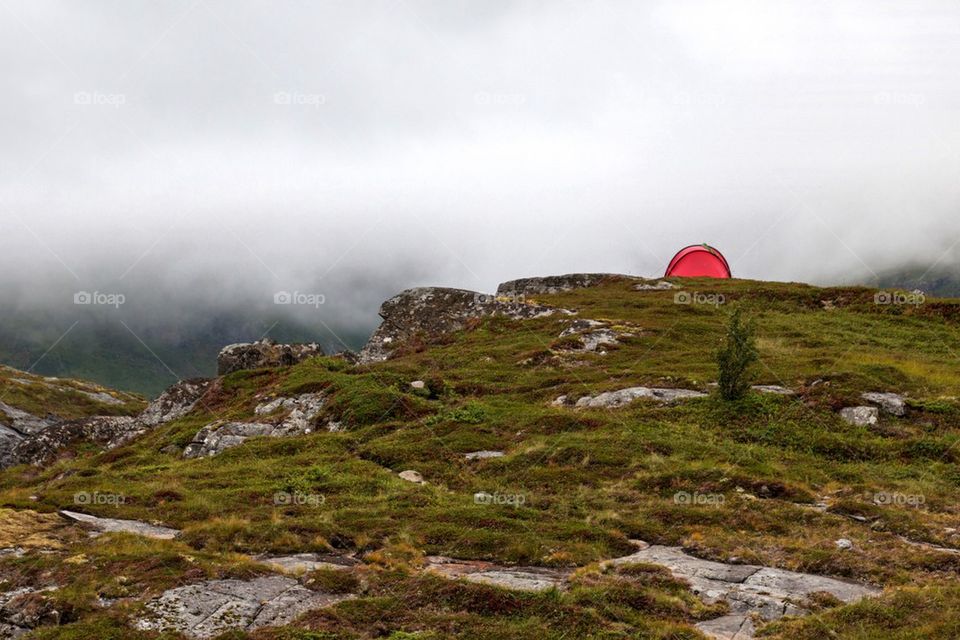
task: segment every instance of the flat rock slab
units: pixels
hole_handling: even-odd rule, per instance
[[[329,569],[346,570],[359,563],[356,559],[344,556],[339,556],[332,554],[302,553],[285,556],[259,556],[254,559],[279,571],[298,575],[319,569]]]
[[[637,387],[633,387],[614,391],[602,393],[595,396],[586,396],[577,400],[575,406],[579,408],[616,408],[624,406],[639,398],[648,398],[656,401],[668,403],[681,400],[706,397],[707,394],[699,391],[684,389]]]
[[[294,579],[284,576],[266,576],[247,581],[237,580],[213,580],[168,590],[146,605],[147,616],[134,622],[137,629],[148,631],[175,631],[198,640],[211,638],[233,629],[249,631],[264,626],[278,626],[287,624],[307,611],[328,606],[352,597],[348,595],[319,593],[305,588]]]
[[[159,539],[173,539],[179,534],[178,530],[171,528],[154,525],[139,521],[108,518],[103,518],[76,512],[62,510],[58,513],[71,520],[89,525],[99,532],[124,532]]]
[[[449,578],[462,578],[472,582],[491,585],[507,589],[536,592],[563,587],[571,571],[539,567],[508,567],[482,561],[459,560],[438,556],[428,557],[427,571]]]
[[[496,458],[502,457],[505,455],[503,451],[485,450],[480,451],[476,451],[464,454],[464,457],[468,460],[472,460]]]
[[[753,385],[751,388],[757,392],[778,395],[795,395],[796,392],[791,389],[778,385]]]
[[[753,637],[754,629],[749,619],[752,614],[758,614],[762,620],[774,620],[786,615],[802,615],[809,613],[802,605],[812,593],[826,592],[847,604],[878,593],[876,588],[826,577],[752,565],[736,565],[700,559],[685,553],[681,548],[653,545],[629,556],[607,561],[614,565],[641,562],[665,566],[677,577],[687,581],[692,591],[708,604],[724,600],[730,607],[730,615],[701,623],[696,626],[710,637],[725,640],[736,640]]]

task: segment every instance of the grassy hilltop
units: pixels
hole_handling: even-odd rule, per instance
[[[744,281],[684,280],[677,290],[635,291],[631,281],[612,279],[600,286],[538,297],[535,302],[572,310],[631,335],[599,352],[583,351],[576,336],[559,337],[572,319],[561,314],[529,320],[483,319],[457,333],[409,341],[389,362],[354,367],[337,358],[317,358],[286,368],[228,374],[196,411],[115,450],[66,456],[46,469],[16,467],[0,473],[0,508],[46,512],[70,506],[77,492],[124,495],[124,503],[88,507],[98,515],[160,522],[184,530],[176,541],[151,541],[118,534],[86,539],[49,525],[59,553],[0,559],[0,580],[14,585],[49,574],[73,585],[55,594],[71,625],[35,631],[36,638],[147,637],[124,626],[143,598],[202,576],[249,576],[264,570],[249,555],[314,551],[356,552],[365,562],[350,574],[318,571],[316,581],[340,581],[358,596],[300,620],[296,628],[238,632],[229,638],[700,638],[691,624],[719,613],[654,566],[604,573],[592,563],[631,553],[631,539],[683,547],[698,557],[779,567],[869,583],[885,588],[883,595],[851,606],[822,601],[815,616],[774,623],[760,633],[769,638],[955,638],[960,632],[960,555],[939,547],[960,548],[960,301],[927,298],[922,304],[876,304],[874,289]],[[715,356],[733,305],[755,322],[760,356],[753,382],[790,387],[796,396],[753,393],[735,404],[711,396],[667,405],[641,399],[619,409],[580,409],[551,403],[639,385],[709,390],[717,377]],[[339,422],[343,430],[286,438],[255,438],[208,459],[184,459],[180,453],[200,428],[216,420],[249,421],[263,399],[321,391],[327,399],[317,425]],[[450,582],[413,571],[425,554],[580,569],[569,591],[522,595],[480,585]],[[839,408],[862,404],[861,392],[893,391],[908,396],[909,413],[901,418],[882,415],[876,425],[856,427],[839,418]],[[277,491],[322,496],[322,503],[275,505]],[[677,502],[677,492],[723,497],[705,504]],[[468,461],[463,454],[481,450],[504,451],[504,457]],[[126,598],[119,609],[100,610],[96,597]],[[508,497],[503,504],[476,503],[478,491]],[[413,485],[396,474],[412,468],[427,482]],[[675,303],[678,291],[689,293],[690,304]]]

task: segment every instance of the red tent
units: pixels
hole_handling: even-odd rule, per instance
[[[666,269],[665,276],[728,278],[732,277],[727,261],[718,250],[706,244],[688,246],[680,250],[673,258]]]

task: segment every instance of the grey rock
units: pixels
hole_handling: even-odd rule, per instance
[[[562,332],[559,337],[562,338],[575,335],[579,337],[582,346],[573,350],[593,352],[600,350],[605,346],[618,344],[621,337],[630,337],[632,333],[621,333],[609,327],[608,323],[586,319],[579,319],[573,321],[569,327]]]
[[[905,398],[901,395],[895,393],[873,392],[868,392],[861,395],[864,400],[876,405],[883,411],[891,415],[901,417],[906,414],[906,407]]]
[[[60,612],[55,609],[50,601],[43,598],[42,593],[56,589],[52,587],[38,589],[24,587],[10,591],[0,593],[0,639],[18,638],[43,625],[60,623]]]
[[[841,538],[835,541],[835,546],[839,549],[844,550],[848,550],[853,548],[853,543],[849,539]]]
[[[198,640],[211,638],[230,630],[250,631],[263,626],[279,626],[287,624],[307,611],[328,606],[352,597],[347,594],[328,594],[312,591],[302,586],[294,579],[283,576],[266,576],[247,581],[235,580],[213,580],[171,589],[146,605],[146,615],[133,623],[137,629],[147,631],[175,631]]]
[[[568,570],[539,567],[515,567],[501,566],[482,561],[459,560],[440,556],[427,557],[427,570],[447,578],[461,578],[473,582],[491,585],[507,589],[536,592],[563,587],[570,574]]]
[[[406,470],[399,473],[398,475],[401,479],[417,484],[425,484],[425,481],[420,473],[414,470]]]
[[[556,313],[572,314],[572,312],[542,305],[528,304],[521,300],[513,299],[504,300],[492,295],[459,289],[436,287],[407,289],[381,304],[379,314],[383,320],[359,354],[359,363],[366,364],[386,360],[402,344],[415,336],[432,337],[464,329],[471,320],[484,317],[499,316],[518,320],[550,316]]]
[[[124,400],[119,399],[108,393],[100,391],[96,392],[87,391],[79,389],[74,389],[75,392],[85,396],[99,403],[114,406],[121,406],[125,404]]]
[[[39,417],[22,410],[18,409],[0,401],[0,424],[18,433],[22,436],[28,436],[39,432],[57,423],[59,419],[53,416]]]
[[[796,392],[788,388],[778,385],[754,385],[750,388],[758,392],[779,395],[795,395]]]
[[[211,386],[214,380],[199,378],[178,381],[150,403],[138,418],[144,426],[154,426],[172,421],[180,418],[192,411]]]
[[[357,560],[349,557],[330,554],[306,553],[282,556],[259,556],[254,559],[276,570],[297,575],[323,568],[330,569],[346,570],[358,564]]]
[[[667,281],[659,281],[654,284],[651,284],[647,282],[637,284],[633,286],[633,290],[638,291],[656,291],[669,290],[674,288],[677,286]]]
[[[200,429],[183,452],[185,458],[209,457],[220,453],[228,448],[240,445],[249,438],[258,436],[285,437],[308,434],[314,431],[314,420],[323,408],[324,398],[322,394],[309,393],[289,398],[282,397],[263,402],[254,409],[255,415],[262,417],[281,413],[286,415],[278,422],[215,422],[207,425]]]
[[[468,460],[486,459],[503,457],[505,455],[503,451],[484,450],[466,453],[464,457]]]
[[[324,351],[317,343],[299,344],[278,344],[268,338],[251,343],[239,343],[226,346],[220,352],[218,356],[218,375],[225,375],[239,370],[290,366],[311,357],[324,355]]]
[[[173,539],[179,534],[178,530],[134,520],[127,520],[108,518],[104,518],[62,509],[59,513],[70,520],[88,525],[96,531],[101,533],[112,532],[119,532],[130,533],[156,539]]]
[[[583,288],[593,287],[607,281],[627,279],[632,280],[637,278],[628,275],[604,273],[577,273],[554,276],[524,278],[501,283],[497,289],[497,295],[508,296],[552,294]]]
[[[411,388],[419,390],[421,390],[425,388],[425,382],[422,380],[415,380],[410,383]]]
[[[120,416],[96,416],[67,421],[51,418],[40,419],[30,415],[31,428],[24,428],[24,412],[13,409],[18,418],[14,421],[21,430],[7,428],[0,425],[0,468],[18,464],[44,465],[54,460],[60,451],[76,442],[90,442],[108,449],[123,445],[156,426],[184,416],[192,410],[213,381],[202,379],[179,381],[150,403],[138,417]],[[0,412],[7,405],[0,404]]]
[[[705,393],[693,390],[681,389],[633,387],[620,390],[602,393],[596,396],[586,396],[577,400],[575,406],[579,408],[617,408],[628,404],[639,398],[649,398],[656,401],[669,403],[681,400],[706,397]]]
[[[755,629],[752,620],[749,616],[740,614],[732,614],[695,624],[696,628],[710,638],[717,640],[746,640],[754,637]]]
[[[856,426],[867,426],[876,424],[878,421],[878,408],[869,406],[857,406],[855,407],[848,407],[841,409],[840,416],[844,421]]]
[[[652,545],[629,556],[608,561],[604,564],[652,563],[667,567],[674,576],[686,580],[690,585],[691,590],[707,603],[723,601],[729,605],[730,615],[701,623],[696,626],[710,637],[727,640],[753,637],[753,624],[747,624],[747,618],[754,613],[766,621],[777,619],[785,615],[802,615],[809,612],[799,605],[815,592],[827,592],[847,604],[880,592],[877,588],[846,582],[832,578],[752,565],[735,565],[700,559],[686,554],[681,548]]]

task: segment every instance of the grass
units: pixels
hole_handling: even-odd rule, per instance
[[[582,318],[605,319],[634,333],[602,354],[580,352],[556,341],[568,321],[558,316],[518,322],[495,317],[437,341],[426,340],[389,362],[352,368],[335,358],[316,358],[287,369],[239,372],[226,377],[208,408],[154,430],[127,446],[103,453],[88,452],[42,470],[22,467],[0,472],[0,506],[48,511],[71,505],[76,492],[123,494],[122,505],[89,507],[100,515],[158,521],[184,530],[176,551],[206,557],[205,575],[242,554],[337,550],[365,554],[403,543],[419,553],[573,568],[631,552],[630,538],[680,546],[702,557],[756,563],[874,583],[889,589],[877,602],[828,610],[775,632],[813,638],[818,619],[848,638],[912,638],[910,625],[875,627],[870,607],[890,607],[907,620],[925,615],[904,610],[897,597],[931,593],[943,598],[942,629],[960,612],[949,586],[956,581],[960,556],[905,542],[960,547],[960,431],[959,302],[941,300],[910,308],[873,304],[873,290],[856,287],[821,289],[795,283],[684,281],[683,290],[721,295],[755,322],[759,357],[754,383],[783,384],[799,391],[793,398],[752,393],[736,403],[711,396],[668,406],[640,400],[619,410],[582,410],[550,405],[557,396],[579,397],[641,384],[710,390],[727,315],[726,306],[674,304],[673,291],[636,292],[625,281],[540,298],[536,301],[577,310]],[[401,571],[360,577],[357,598],[315,615],[295,629],[256,632],[255,637],[390,637],[391,633],[420,633],[416,637],[697,637],[689,625],[707,613],[686,590],[655,575],[591,577],[560,596],[522,596],[472,590]],[[256,438],[211,459],[185,460],[167,445],[185,446],[200,427],[216,419],[248,420],[263,398],[322,391],[328,399],[316,432],[299,438]],[[908,393],[911,411],[905,418],[883,417],[878,425],[857,428],[838,419],[838,408],[861,403],[859,393],[878,390]],[[123,620],[82,608],[76,624],[107,625],[123,637]],[[673,497],[679,492],[723,495],[720,504],[678,504]],[[479,597],[503,603],[505,610],[466,611],[462,599]],[[310,503],[276,505],[277,491],[323,497]],[[523,497],[501,504],[476,504],[477,491]],[[484,449],[505,451],[503,458],[467,461],[463,454]],[[93,565],[88,591],[102,588],[107,565]],[[428,484],[414,486],[396,475],[407,468],[421,472]],[[878,494],[920,498],[877,504]],[[79,552],[74,541],[48,562]],[[190,576],[189,569],[174,561],[171,575]],[[331,419],[345,428],[334,434],[322,428]],[[853,541],[850,551],[836,548],[839,537]],[[411,389],[413,379],[428,382],[424,390]],[[856,635],[857,623],[875,635]]]

